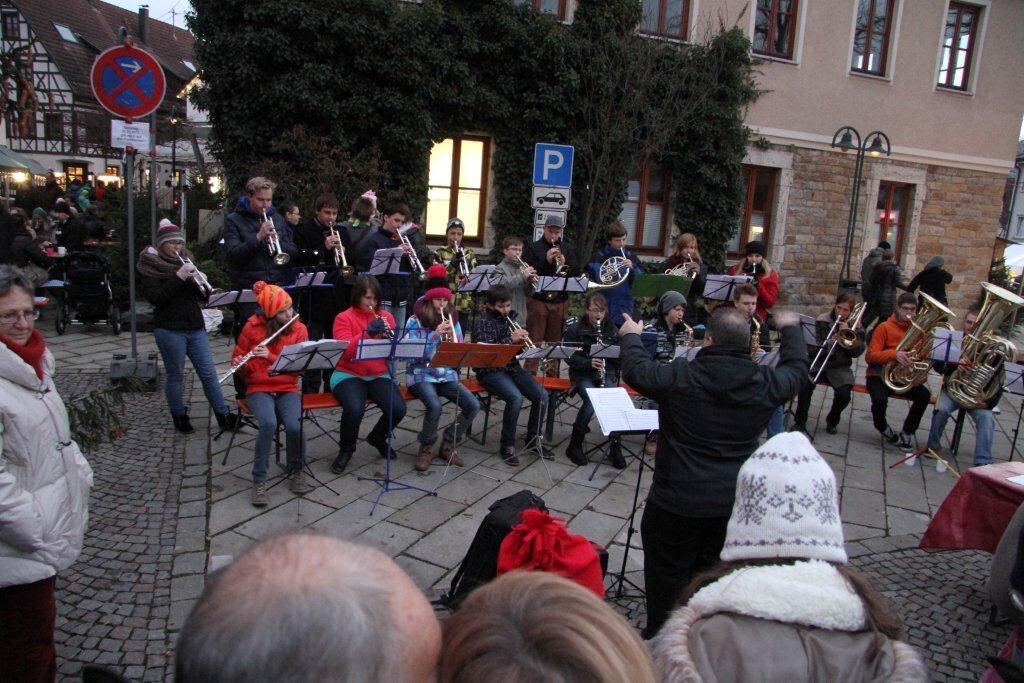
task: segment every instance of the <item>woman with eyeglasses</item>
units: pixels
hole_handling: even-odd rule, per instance
[[[67,412],[53,382],[54,359],[39,331],[35,329],[34,287],[28,275],[11,265],[0,265],[0,644],[0,681],[54,680],[56,676],[55,634],[55,575],[73,564],[81,552],[88,515],[88,497],[94,479],[91,468],[71,436]]]

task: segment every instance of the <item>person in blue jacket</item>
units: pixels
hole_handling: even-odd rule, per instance
[[[625,246],[627,232],[621,221],[615,221],[605,229],[606,245],[594,255],[587,267],[588,278],[594,282],[601,282],[600,271],[603,262],[613,257],[620,257],[625,259],[621,269],[628,269],[628,275],[622,283],[614,287],[602,290],[608,305],[608,313],[615,326],[620,326],[624,320],[624,314],[632,315],[634,311],[634,301],[631,290],[635,275],[643,272],[636,264],[635,256]]]

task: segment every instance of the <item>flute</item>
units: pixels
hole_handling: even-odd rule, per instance
[[[301,316],[299,314],[295,314],[275,332],[259,343],[255,346],[250,351],[240,358],[238,363],[231,368],[227,373],[220,378],[219,383],[222,384],[249,361],[255,356],[254,350],[261,346],[266,346],[279,336],[294,322]]]

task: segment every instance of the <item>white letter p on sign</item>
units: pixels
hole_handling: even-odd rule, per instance
[[[565,158],[562,152],[548,149],[544,151],[542,170],[542,177],[546,183],[549,178],[549,172],[556,171],[562,167],[565,162]]]

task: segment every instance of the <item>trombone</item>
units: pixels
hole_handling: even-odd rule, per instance
[[[862,301],[854,309],[848,317],[848,329],[842,329],[838,328],[844,319],[838,316],[825,337],[826,341],[819,349],[810,366],[810,370],[812,374],[812,382],[816,384],[822,375],[837,345],[841,346],[845,349],[850,349],[858,340],[857,330],[867,305]],[[816,366],[820,359],[822,364]],[[826,353],[822,359],[822,353]],[[813,369],[817,366],[817,370]]]
[[[408,246],[411,251],[408,255],[412,268],[420,280],[425,280],[427,276],[426,271],[410,241],[406,234],[411,226],[405,229],[399,228],[397,232],[399,238],[403,246]]]
[[[354,267],[348,264],[345,249],[341,242],[339,234],[333,224],[328,230],[328,234],[337,240],[337,244],[332,250],[334,262],[336,267],[342,275],[348,277],[353,275],[355,271]]]
[[[276,228],[272,228],[268,241],[268,246],[269,252],[272,257],[275,264],[280,266],[288,263],[291,259],[290,255],[282,251],[277,233]],[[266,210],[263,210],[263,222],[269,222]]]

